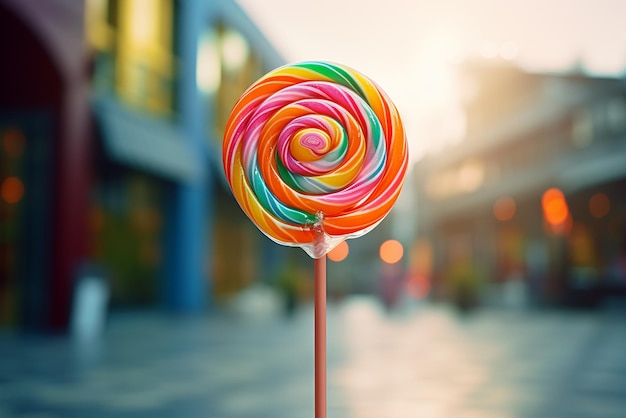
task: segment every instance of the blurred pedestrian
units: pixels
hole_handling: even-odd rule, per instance
[[[277,287],[282,296],[284,304],[284,311],[287,316],[291,316],[294,314],[298,304],[300,285],[299,286],[300,274],[297,264],[292,259],[288,259],[280,272],[276,282]]]
[[[449,270],[447,276],[447,281],[449,285],[453,302],[458,309],[463,312],[468,312],[474,309],[479,305],[480,297],[484,283],[484,276],[473,262],[468,259],[460,260],[454,263]]]
[[[389,311],[393,310],[401,299],[404,294],[405,284],[405,275],[404,270],[400,263],[390,264],[384,263],[382,267],[378,285],[378,292],[379,298],[386,310]]]

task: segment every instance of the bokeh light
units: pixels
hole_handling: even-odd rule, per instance
[[[518,52],[518,48],[517,44],[511,41],[506,41],[501,44],[499,48],[499,54],[503,59],[508,60],[514,60],[517,56]]]
[[[493,41],[489,40],[490,41],[485,41],[481,44],[480,48],[480,52],[481,56],[487,59],[491,59],[496,57],[498,53],[498,48],[497,44]]]
[[[457,184],[460,189],[465,192],[471,192],[477,190],[482,184],[484,180],[485,172],[484,164],[482,162],[475,160],[471,160],[464,163],[460,168],[458,172],[458,182]]]
[[[17,159],[22,155],[25,145],[25,140],[24,136],[20,130],[16,129],[7,129],[2,135],[2,144],[3,150],[6,156],[10,158]]]
[[[14,204],[19,202],[22,198],[24,193],[24,186],[22,182],[19,178],[15,177],[7,177],[2,183],[1,189],[0,193],[4,201],[10,204]]]
[[[208,31],[202,35],[199,42],[197,56],[197,62],[196,81],[199,88],[204,94],[214,94],[217,90],[221,82],[221,59],[219,51],[217,47],[217,41],[215,33]]]
[[[232,30],[227,30],[223,35],[221,42],[221,55],[224,61],[225,68],[230,71],[236,71],[242,67],[248,58],[250,52],[249,50],[249,46],[246,40],[239,32]]]
[[[407,282],[407,292],[412,296],[417,299],[425,299],[430,292],[431,286],[428,277],[421,275],[416,274],[411,276]]]
[[[380,247],[379,253],[382,261],[389,264],[394,264],[401,260],[403,255],[404,251],[402,244],[396,240],[386,240]]]
[[[502,221],[507,221],[513,218],[516,212],[516,207],[515,200],[511,197],[507,196],[503,196],[496,201],[493,206],[493,212],[496,219]]]
[[[327,254],[327,255],[330,260],[336,262],[340,262],[344,260],[348,256],[349,252],[349,246],[346,241],[343,241]]]
[[[559,225],[565,222],[569,215],[569,210],[563,192],[556,188],[550,188],[542,195],[542,206],[545,218],[548,223],[552,225]]]
[[[592,216],[599,219],[604,217],[609,214],[610,208],[610,201],[607,195],[603,193],[597,193],[592,196],[589,201],[589,210]]]

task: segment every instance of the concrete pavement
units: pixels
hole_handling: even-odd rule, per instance
[[[482,310],[464,318],[444,306],[410,305],[388,315],[372,298],[352,298],[339,305],[329,305],[328,334],[329,418],[419,418],[423,417],[486,418],[529,417],[546,418],[626,418],[626,313],[599,311],[579,312]],[[270,315],[225,315],[197,318],[180,318],[151,313],[113,314],[103,339],[98,344],[78,343],[66,338],[20,338],[0,333],[0,418],[149,417],[281,418],[313,417],[313,319],[310,307],[303,307],[292,319]]]

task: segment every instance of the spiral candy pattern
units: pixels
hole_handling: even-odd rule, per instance
[[[265,75],[246,90],[235,105],[226,126],[222,155],[226,177],[236,199],[244,211],[267,236],[281,244],[303,247],[313,258],[320,258],[341,240],[362,235],[378,224],[390,210],[402,188],[408,161],[406,139],[398,111],[386,94],[373,81],[348,66],[324,62],[303,62],[281,67]]]

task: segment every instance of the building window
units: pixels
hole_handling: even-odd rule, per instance
[[[615,97],[608,101],[606,105],[606,117],[607,123],[609,130],[613,133],[620,133],[626,130],[626,100],[622,97]]]
[[[581,148],[589,145],[593,141],[594,131],[594,120],[592,112],[585,109],[581,109],[574,114],[572,126],[571,138],[574,146]]]
[[[215,113],[207,121],[214,121],[208,124],[207,129],[211,137],[218,141],[220,146],[226,124],[233,106],[246,89],[259,78],[263,75],[264,69],[262,60],[251,48],[248,40],[236,29],[219,24],[214,27],[208,29],[200,42],[198,52],[198,61],[197,80],[199,88],[206,94],[214,100],[214,107],[210,110]]]
[[[172,0],[87,0],[86,9],[86,27],[87,39],[93,55],[93,83],[96,90],[104,92],[114,90],[119,98],[128,105],[139,110],[163,116],[170,116],[174,109],[174,99],[175,61],[173,45],[174,8]]]
[[[112,304],[117,305],[148,304],[155,303],[163,266],[163,247],[165,191],[165,185],[158,179],[132,171],[111,170],[96,181],[90,214],[90,230],[92,238],[91,259],[105,267],[110,280],[112,291]]]

